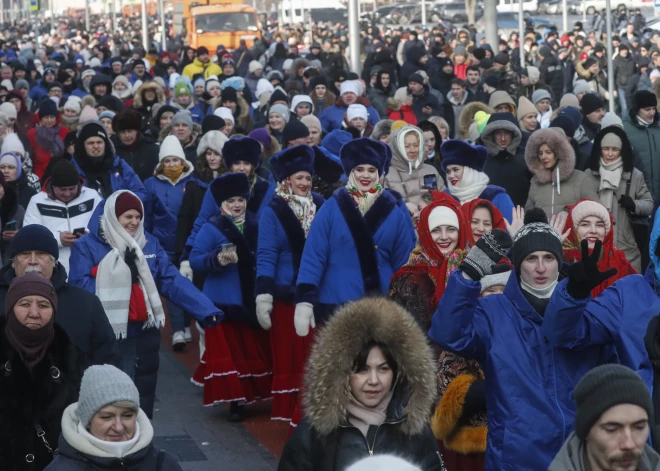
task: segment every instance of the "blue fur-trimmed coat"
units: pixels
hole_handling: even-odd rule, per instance
[[[345,188],[338,188],[317,214],[310,229],[304,249],[296,287],[296,303],[308,302],[316,306],[315,315],[322,321],[336,306],[370,295],[381,295],[387,292],[391,275],[408,261],[409,255],[416,245],[410,236],[407,219],[411,218],[399,208],[397,197],[385,190],[363,217],[351,196]]]
[[[216,204],[211,191],[207,190],[198,216],[194,223],[192,231],[186,242],[186,246],[182,253],[181,260],[187,260],[190,252],[195,243],[196,237],[203,226],[211,217],[221,211],[217,204]],[[250,198],[247,205],[247,211],[255,214],[258,222],[262,212],[274,194],[275,188],[274,184],[262,178],[257,176],[257,180],[251,192]]]
[[[294,300],[296,282],[306,240],[303,228],[298,219],[285,200],[275,194],[263,211],[259,223],[259,235],[257,255],[257,274],[255,295],[266,294],[271,294],[275,300],[290,302]],[[316,193],[312,193],[313,200],[316,207],[317,215],[325,200],[322,196]]]
[[[256,324],[254,289],[256,276],[256,263],[255,254],[257,249],[258,233],[258,223],[255,215],[247,210],[245,217],[245,221],[242,234],[231,220],[218,212],[205,223],[198,234],[190,254],[189,262],[193,270],[207,275],[204,283],[203,292],[212,302],[223,310],[225,320],[240,320]],[[223,244],[235,244],[239,263],[222,266],[218,263],[217,257],[221,250]]]

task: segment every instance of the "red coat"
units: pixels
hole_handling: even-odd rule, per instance
[[[52,156],[51,153],[42,148],[37,142],[36,137],[36,127],[28,130],[27,135],[32,151],[32,158],[34,167],[33,172],[41,179],[48,165]],[[60,125],[61,119],[61,115],[57,118],[56,126],[59,126],[59,135],[63,142],[66,136],[70,132],[69,129],[64,126]],[[39,120],[38,113],[35,115],[38,122]]]
[[[411,125],[417,125],[417,120],[413,110],[411,106],[405,105],[397,111],[393,111],[388,109],[388,118],[393,121],[402,120]]]

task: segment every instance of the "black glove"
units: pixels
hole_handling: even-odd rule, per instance
[[[568,281],[566,288],[569,295],[577,299],[584,299],[590,296],[591,290],[612,276],[616,275],[617,270],[613,268],[605,272],[598,271],[598,262],[602,247],[602,243],[600,240],[596,241],[592,254],[589,256],[588,247],[588,241],[584,240],[581,242],[582,260],[570,265]]]
[[[136,266],[137,257],[135,249],[131,249],[127,247],[124,260],[128,266],[130,270],[131,274],[131,280],[132,284],[137,283],[139,278],[137,264]]]
[[[477,380],[470,385],[465,397],[461,417],[462,419],[467,418],[476,413],[487,410],[486,401],[486,380]]]
[[[636,206],[634,201],[630,196],[626,195],[622,195],[619,199],[619,205],[631,213],[634,213],[636,209]]]
[[[511,247],[513,242],[509,234],[505,231],[499,229],[495,229],[485,234],[470,251],[461,264],[459,268],[473,280],[480,281],[484,276],[505,271],[510,267],[503,265],[504,268],[494,267],[502,258],[506,257],[508,251]]]

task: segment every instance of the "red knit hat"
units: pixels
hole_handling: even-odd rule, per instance
[[[130,192],[125,192],[117,197],[115,205],[115,213],[117,217],[132,209],[137,210],[141,216],[144,216],[143,211],[143,206],[140,200],[137,196]]]

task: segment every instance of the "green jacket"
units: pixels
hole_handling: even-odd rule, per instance
[[[630,141],[637,151],[644,166],[647,179],[647,183],[655,201],[660,200],[660,130],[659,115],[657,111],[652,125],[645,127],[638,124],[636,117],[637,110],[634,107],[624,119],[624,129]]]

